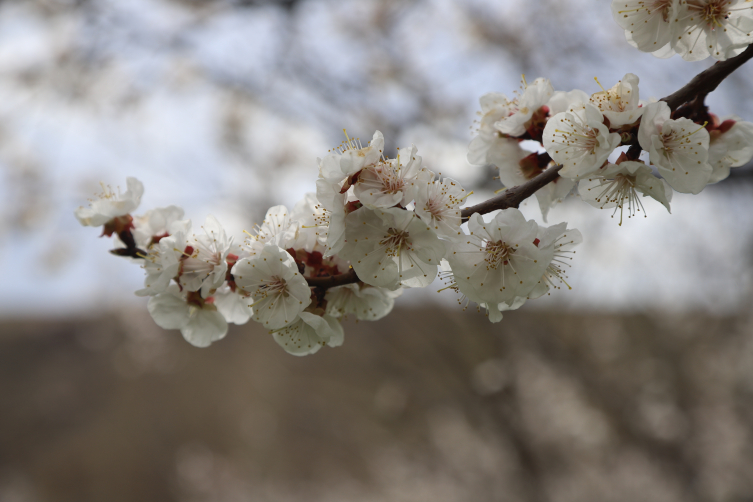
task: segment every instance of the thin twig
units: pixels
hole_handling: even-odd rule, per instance
[[[464,222],[474,213],[485,214],[498,209],[514,208],[518,208],[520,203],[532,195],[538,190],[559,177],[558,173],[563,165],[557,165],[551,167],[530,180],[523,184],[506,190],[499,195],[473,206],[462,209],[461,215]]]

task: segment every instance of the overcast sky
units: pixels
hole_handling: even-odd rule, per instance
[[[167,0],[107,0],[76,8],[62,1],[0,3],[0,233],[1,315],[8,316],[78,314],[146,302],[132,294],[144,281],[141,268],[106,253],[112,245],[94,229],[79,227],[72,213],[98,190],[98,182],[124,187],[126,176],[136,176],[146,185],[141,210],[178,203],[197,225],[212,213],[236,236],[260,221],[267,206],[283,203],[291,207],[304,193],[315,190],[316,159],[341,141],[342,129],[366,139],[377,129],[384,131],[388,149],[415,143],[426,165],[477,190],[475,202],[491,195],[488,171],[466,163],[465,156],[480,95],[492,91],[514,93],[524,72],[528,80],[548,76],[557,90],[599,91],[593,77],[609,88],[628,71],[639,75],[641,98],[662,97],[677,89],[712,62],[688,63],[677,57],[662,61],[628,46],[605,0],[557,2],[427,0],[412,2],[365,0],[349,3],[321,0],[297,1],[291,11],[271,3],[241,8],[230,2],[207,2],[202,8]],[[753,241],[753,186],[729,179],[725,187],[713,187],[696,196],[675,194],[671,214],[652,200],[645,203],[648,215],[617,225],[618,220],[573,198],[550,212],[548,224],[567,221],[585,234],[569,276],[573,289],[536,302],[539,307],[607,309],[706,309],[723,314],[750,305],[750,245]],[[708,99],[714,113],[753,119],[749,83],[753,70],[744,67]],[[435,287],[405,293],[403,303],[422,301],[456,302],[450,291],[438,296]],[[522,208],[527,217],[543,222],[535,201]]]

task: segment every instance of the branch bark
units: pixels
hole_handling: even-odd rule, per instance
[[[696,75],[689,83],[669,96],[662,98],[669,105],[670,109],[674,110],[684,103],[689,102],[700,96],[705,96],[716,89],[719,84],[727,77],[746,62],[753,57],[753,45],[750,45],[745,51],[738,55],[727,60],[718,62],[709,68]]]
[[[338,286],[359,282],[359,279],[354,270],[351,268],[345,273],[333,276],[325,277],[305,277],[305,279],[308,283],[310,287],[319,287],[323,289],[326,289]]]
[[[513,207],[518,208],[521,202],[529,197],[541,188],[559,177],[559,172],[563,166],[557,165],[551,167],[525,183],[521,185],[508,189],[501,194],[476,205],[462,209],[461,214],[463,221],[467,221],[470,216],[475,213],[485,214],[498,209],[504,209]]]

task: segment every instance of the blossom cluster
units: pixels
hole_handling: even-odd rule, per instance
[[[384,138],[378,130],[366,146],[351,138],[319,161],[317,192],[308,194],[290,211],[282,205],[269,208],[262,224],[249,233],[243,243],[234,244],[216,218],[209,216],[197,230],[178,207],[157,208],[137,217],[130,214],[138,205],[144,189],[138,179],[128,178],[128,190],[120,195],[109,189],[87,207],[80,207],[75,214],[84,226],[104,226],[104,235],[116,235],[120,243],[113,253],[141,260],[145,275],[144,287],[135,294],[149,297],[148,309],[157,324],[166,329],[179,329],[187,341],[202,348],[227,335],[228,323],[242,324],[251,320],[262,324],[285,350],[296,355],[312,354],[325,346],[336,347],[344,341],[341,320],[349,315],[359,320],[377,320],[389,313],[404,288],[427,287],[440,275],[448,283],[442,290],[456,290],[465,307],[472,301],[487,311],[492,323],[501,320],[503,311],[519,308],[527,300],[540,297],[565,282],[565,269],[569,265],[571,249],[582,241],[580,233],[563,223],[546,228],[528,220],[516,208],[508,208],[486,220],[478,213],[472,214],[465,230],[461,208],[469,194],[455,179],[442,178],[424,166],[415,146],[399,149],[394,159],[384,155]]]
[[[119,245],[112,253],[141,261],[145,274],[144,287],[135,294],[149,297],[148,310],[159,327],[179,330],[190,343],[203,347],[226,336],[229,323],[259,322],[290,354],[303,355],[343,343],[341,321],[349,315],[359,320],[377,320],[388,314],[404,288],[426,288],[439,276],[446,284],[441,290],[456,290],[461,305],[477,304],[496,323],[503,314],[566,284],[566,271],[582,235],[564,222],[547,227],[525,218],[519,210],[511,206],[485,218],[473,208],[462,208],[470,194],[458,181],[440,176],[424,165],[415,145],[398,149],[394,159],[384,155],[384,136],[378,130],[366,146],[346,135],[346,141],[319,160],[316,193],[309,193],[291,210],[279,205],[268,209],[264,221],[236,245],[216,218],[211,216],[197,229],[176,205],[133,216],[144,191],[141,182],[129,177],[124,194],[107,188],[87,207],[78,208],[75,215],[84,226],[103,227],[103,235],[115,236]],[[596,208],[612,208],[631,217],[644,209],[639,194],[656,199],[669,210],[673,191],[695,193],[729,175],[730,170],[753,158],[753,125],[734,118],[720,120],[703,107],[691,106],[672,112],[666,103],[640,101],[637,76],[628,74],[612,88],[589,95],[582,90],[555,91],[548,79],[538,78],[513,99],[494,92],[482,97],[478,132],[469,145],[468,160],[473,164],[495,164],[501,181],[508,187],[520,186],[551,171],[560,174],[535,191],[545,221],[551,206],[569,195],[576,186],[581,198]],[[522,148],[538,141],[537,152]]]
[[[651,53],[657,57],[664,58],[678,54],[688,61],[698,61],[711,56],[718,60],[725,60],[742,53],[753,40],[753,6],[749,0],[612,0],[611,6],[614,19],[624,29],[627,42],[642,51]]]
[[[753,157],[753,125],[736,117],[720,119],[702,107],[687,106],[672,112],[665,101],[642,102],[639,97],[639,77],[629,73],[609,89],[590,94],[581,90],[555,91],[549,79],[540,78],[529,84],[512,100],[499,93],[489,93],[482,97],[477,133],[470,145],[468,159],[471,164],[491,164],[499,168],[499,180],[507,187],[514,187],[534,178],[553,165],[561,165],[560,177],[536,193],[544,221],[550,208],[570,194],[575,186],[582,199],[597,208],[614,208],[613,215],[619,211],[621,225],[624,212],[630,217],[645,210],[638,194],[656,199],[669,210],[673,192],[698,194],[706,185],[726,179],[732,168],[744,165]],[[524,148],[534,142],[538,142],[535,152]]]
[[[134,217],[144,191],[141,182],[129,177],[124,194],[108,188],[75,215],[83,226],[103,227],[102,235],[115,237],[117,245],[112,253],[141,263],[145,273],[144,287],[135,293],[148,298],[148,310],[159,327],[179,330],[192,345],[204,347],[226,336],[229,323],[259,322],[282,348],[291,354],[304,355],[344,343],[343,318],[376,321],[389,313],[403,289],[428,287],[439,276],[446,284],[441,290],[455,290],[464,309],[472,302],[485,310],[491,322],[501,321],[503,311],[513,310],[564,285],[574,250],[582,241],[581,233],[564,222],[545,227],[525,218],[517,208],[521,199],[535,194],[545,222],[551,207],[575,191],[591,206],[630,218],[645,210],[640,196],[653,198],[669,210],[673,192],[696,194],[753,158],[753,125],[736,117],[718,119],[697,98],[673,110],[665,101],[640,100],[638,76],[628,73],[612,87],[590,94],[582,90],[556,91],[548,79],[538,78],[511,100],[499,92],[482,95],[477,131],[466,156],[471,164],[497,166],[506,194],[488,204],[462,208],[470,194],[458,181],[442,177],[425,166],[414,145],[398,149],[394,159],[384,153],[384,137],[378,130],[366,145],[350,137],[318,162],[316,193],[309,193],[290,210],[282,205],[269,208],[263,221],[236,245],[216,218],[211,216],[197,229],[177,206],[155,209]],[[750,0],[613,0],[613,13],[632,45],[661,57],[677,53],[692,61],[711,55],[720,60],[739,54],[752,41],[753,13]],[[496,205],[510,193],[512,202]]]

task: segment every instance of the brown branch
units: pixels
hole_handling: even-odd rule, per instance
[[[131,230],[132,226],[127,226],[126,228],[117,232],[119,239],[125,244],[125,248],[118,248],[110,250],[111,253],[117,256],[128,257],[139,259],[145,259],[147,252],[139,248],[138,248]]]
[[[325,289],[343,285],[355,283],[359,282],[359,279],[354,270],[351,268],[345,273],[333,276],[323,277],[305,277],[305,279],[308,283],[310,287],[318,287]]]
[[[519,207],[520,203],[532,195],[538,190],[559,177],[558,173],[563,165],[556,165],[546,170],[532,179],[521,185],[509,189],[497,196],[473,206],[462,209],[461,214],[463,221],[467,221],[470,216],[475,213],[485,214],[498,209],[515,208]]]
[[[674,110],[684,103],[689,102],[700,96],[705,96],[716,89],[719,84],[734,71],[750,59],[753,58],[753,45],[750,45],[744,52],[730,59],[718,62],[709,68],[696,75],[689,83],[669,96],[662,98],[669,105],[670,109]]]

